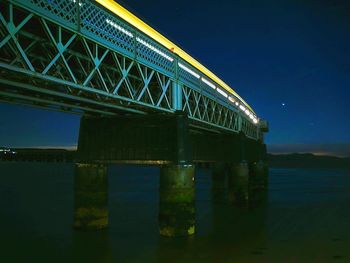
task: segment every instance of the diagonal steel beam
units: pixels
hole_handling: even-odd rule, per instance
[[[59,39],[57,42],[46,22],[44,19],[41,19],[45,29],[58,52],[57,54],[46,67],[42,72],[42,74],[46,74],[56,62],[60,57],[74,82],[77,83],[76,79],[67,62],[63,53],[64,53],[77,36],[76,34],[73,34],[65,44],[62,43],[62,30],[60,26],[58,28],[58,35]]]
[[[35,72],[35,70],[32,64],[21,46],[18,41],[15,35],[16,35],[19,30],[26,24],[27,24],[29,20],[33,17],[32,13],[22,20],[18,26],[15,26],[14,22],[13,21],[13,5],[9,3],[9,15],[10,21],[7,23],[5,19],[1,13],[0,14],[0,20],[8,31],[9,35],[3,39],[1,43],[0,44],[0,48],[6,44],[10,39],[12,39],[16,46],[22,58],[27,66],[31,71]]]
[[[196,92],[192,93],[194,94],[195,104],[196,104],[193,115],[195,116],[198,111],[199,119],[202,119],[202,116],[199,110],[199,103],[202,95],[200,93]]]
[[[89,75],[83,83],[84,86],[86,86],[92,78],[96,71],[98,75],[106,92],[110,92],[106,85],[106,84],[102,75],[99,68],[102,63],[102,62],[109,52],[109,49],[106,49],[105,51],[99,59],[98,54],[98,45],[96,44],[94,44],[95,50],[94,49],[95,56],[93,55],[87,42],[85,38],[83,38],[83,42],[86,49],[90,57],[93,62],[94,66],[93,70],[91,71]]]
[[[154,102],[148,88],[148,86],[155,72],[154,70],[150,70],[152,71],[149,73],[147,72],[149,68],[145,67],[145,72],[143,72],[141,67],[140,64],[137,64],[137,68],[138,68],[141,75],[142,79],[144,83],[144,86],[139,94],[139,95],[137,98],[138,102],[142,98],[144,93],[147,91],[148,94],[150,98],[153,105],[154,105]]]
[[[166,95],[166,91],[167,92],[169,87],[171,83],[171,79],[169,77],[166,83],[165,84],[165,80],[162,80],[160,76],[160,73],[157,72],[156,74],[158,81],[160,84],[162,89],[162,93],[156,105],[156,106],[160,106],[161,103],[164,97],[165,97],[165,99],[169,108],[171,108],[170,102],[169,101]],[[161,76],[164,78],[165,78],[165,76]]]
[[[185,101],[183,108],[184,112],[186,108],[186,105],[190,116],[193,116],[189,103],[189,97],[192,91],[193,90],[189,89],[188,88],[189,92],[187,92],[187,87],[186,89],[183,85],[183,93],[185,100]]]
[[[116,53],[113,52],[113,57],[115,61],[116,62],[122,76],[122,77],[119,82],[116,86],[113,91],[113,94],[117,94],[120,88],[124,81],[128,91],[131,98],[134,99],[134,95],[132,91],[131,90],[132,88],[130,83],[128,79],[129,73],[132,68],[134,64],[134,61],[131,61],[128,67],[126,69],[126,60],[124,56],[121,64],[120,62],[116,54]]]

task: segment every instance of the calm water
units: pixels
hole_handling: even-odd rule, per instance
[[[73,164],[15,163],[0,163],[0,262],[178,262],[335,262],[350,262],[350,171],[336,170],[270,169],[270,186],[267,204],[251,210],[235,208],[228,204],[212,204],[210,193],[211,176],[207,170],[197,170],[196,179],[197,235],[189,238],[163,238],[158,235],[158,201],[159,169],[155,167],[112,166],[109,171],[109,187],[110,227],[107,231],[88,233],[72,231],[73,199]]]

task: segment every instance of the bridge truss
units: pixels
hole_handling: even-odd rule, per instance
[[[245,107],[240,101],[175,54],[122,20],[95,2],[86,0],[0,0],[0,101],[24,104],[81,114],[85,113],[111,115],[126,113],[148,114],[156,112],[173,112],[177,110],[184,110],[193,122],[234,132],[244,132],[248,138],[258,139],[261,135],[255,114]]]

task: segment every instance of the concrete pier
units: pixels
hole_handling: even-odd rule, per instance
[[[267,198],[267,193],[266,189],[267,189],[268,168],[266,164],[266,163],[261,160],[260,161],[251,163],[249,165],[249,206],[252,207],[259,205],[262,202]]]
[[[195,233],[195,163],[213,163],[212,178],[212,185],[213,201],[227,202],[227,195],[231,203],[244,206],[248,203],[249,195],[249,172],[248,165],[266,159],[266,149],[262,142],[247,137],[242,133],[230,133],[223,131],[214,131],[204,126],[198,126],[182,110],[171,114],[166,113],[143,115],[122,115],[107,117],[84,115],[81,120],[78,145],[75,190],[75,216],[74,227],[81,229],[101,229],[108,226],[107,191],[107,170],[106,165],[115,163],[146,164],[160,165],[159,230],[161,235],[170,237],[191,235]],[[259,162],[254,170],[257,175],[263,169]]]
[[[223,163],[218,162],[213,164],[211,176],[212,188],[211,186],[212,196],[212,200],[215,202],[221,203],[226,201],[226,196],[227,190],[226,192],[227,186],[226,188],[227,182],[227,175],[228,171],[227,170],[227,166]]]
[[[107,166],[102,164],[81,163],[77,163],[75,167],[74,194],[74,228],[81,230],[96,230],[106,228],[108,225],[108,185]]]
[[[250,184],[252,188],[258,190],[262,190],[267,188],[268,174],[268,167],[266,163],[260,160],[260,161],[249,164],[249,172]]]
[[[249,169],[248,165],[246,161],[242,161],[242,162],[234,164],[232,164],[229,170],[228,183],[228,198],[230,203],[237,205],[242,205],[244,206],[248,204],[249,198]]]
[[[177,236],[185,236],[195,234],[195,169],[194,165],[175,165],[171,164],[169,165],[165,165],[161,167],[160,178],[160,189],[159,212],[159,227],[161,235],[170,237]]]

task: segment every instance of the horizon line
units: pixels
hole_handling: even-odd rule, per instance
[[[315,156],[326,156],[342,158],[350,158],[350,154],[344,154],[332,152],[320,151],[277,151],[271,150],[273,151],[268,151],[267,154],[278,155],[300,154],[311,154]],[[19,149],[58,149],[71,151],[75,150],[76,151],[78,147],[75,145],[68,146],[68,145],[64,146],[60,145],[60,146],[49,145],[46,145],[42,146],[28,146],[18,147],[0,146],[0,148]]]

